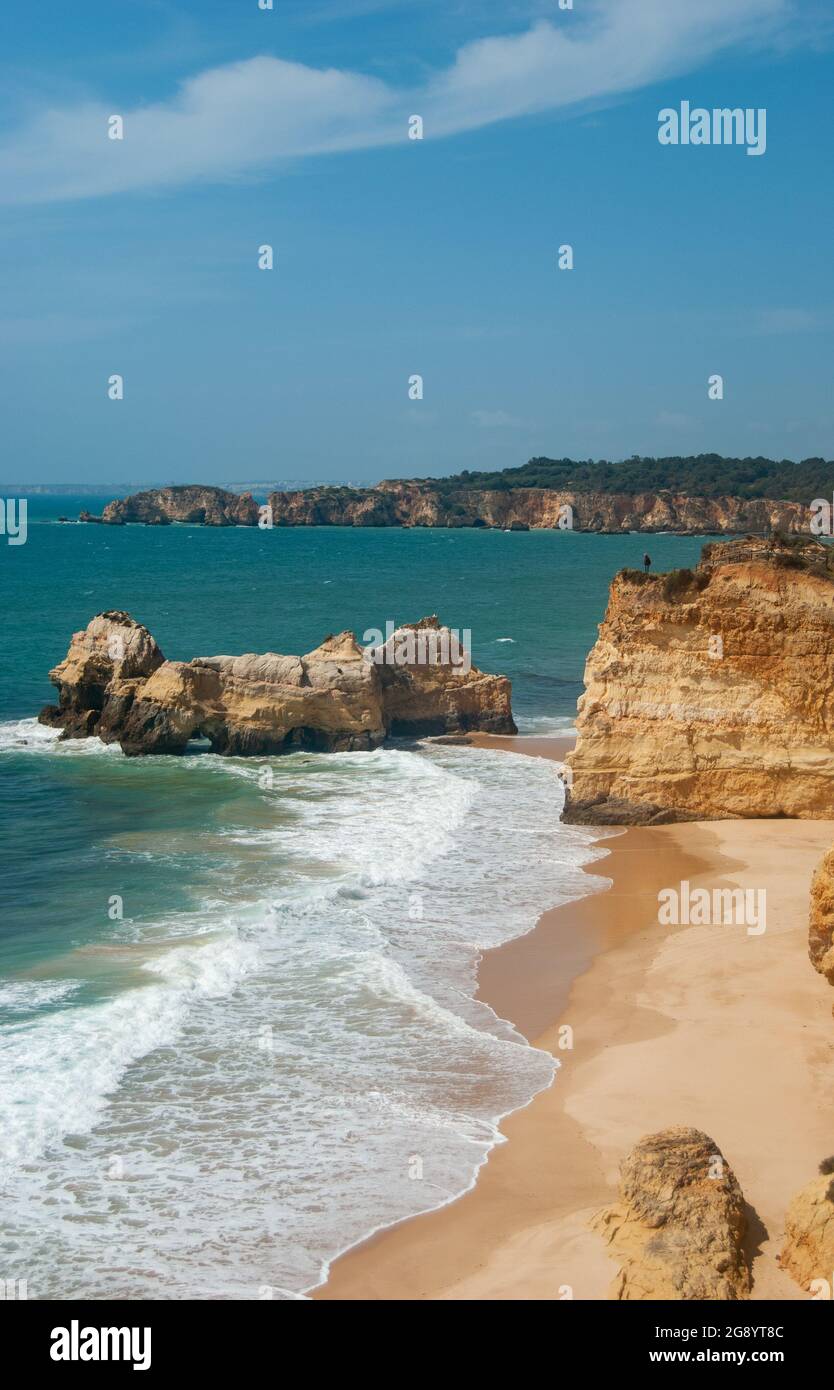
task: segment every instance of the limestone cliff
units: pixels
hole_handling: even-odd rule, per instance
[[[239,495],[219,488],[206,486],[171,486],[138,493],[127,498],[110,502],[103,510],[101,521],[106,524],[144,523],[150,525],[163,525],[175,522],[183,522],[213,526],[257,525],[260,509],[249,493]],[[81,520],[97,520],[83,512]]]
[[[830,1161],[821,1165],[826,1170],[797,1194],[789,1205],[785,1223],[785,1241],[781,1257],[781,1265],[806,1291],[815,1292],[811,1286],[815,1280],[824,1280],[829,1290],[827,1297],[831,1297],[831,1285],[834,1278],[834,1178],[830,1175],[834,1164]]]
[[[542,488],[469,489],[447,490],[428,483],[385,481],[372,488],[317,487],[300,491],[271,493],[268,503],[274,526],[433,527],[511,529],[571,529],[603,533],[672,531],[688,534],[768,533],[777,528],[791,532],[809,531],[810,507],[798,502],[732,497],[702,498],[663,491],[639,494],[588,492]],[[83,511],[80,519],[118,525],[133,522],[158,525],[176,521],[216,525],[257,525],[260,508],[248,494],[241,496],[213,487],[188,486],[155,489],[107,504],[100,519]]]
[[[593,1223],[608,1243],[610,1255],[622,1264],[610,1295],[617,1300],[737,1300],[749,1297],[750,1279],[742,1244],[746,1228],[744,1200],[737,1180],[712,1139],[697,1129],[677,1126],[643,1138],[621,1164],[620,1203],[599,1214]]]
[[[623,570],[612,583],[607,611],[585,669],[585,692],[578,704],[577,745],[569,757],[571,787],[565,819],[611,825],[736,817],[834,817],[834,663],[834,551],[809,538],[765,541],[750,539],[706,545],[697,569],[652,575]]]
[[[63,729],[63,737],[99,736],[105,742],[118,741],[126,754],[182,753],[191,738],[207,738],[216,753],[262,756],[301,747],[322,750],[357,750],[374,748],[390,735],[452,734],[475,730],[514,734],[508,679],[479,672],[456,646],[454,635],[434,618],[400,629],[376,652],[363,651],[350,631],[329,637],[305,657],[270,654],[195,658],[187,662],[166,661],[149,632],[123,612],[107,612],[94,618],[85,631],[74,634],[67,657],[49,673],[59,692],[59,703],[40,712],[41,722]]]
[[[610,533],[634,531],[672,531],[697,534],[752,532],[764,533],[778,527],[793,532],[808,530],[811,512],[801,503],[727,497],[709,499],[674,495],[666,492],[631,495],[534,488],[440,490],[424,483],[384,482],[370,489],[321,488],[289,493],[273,493],[269,500],[275,525],[319,525],[437,527],[485,527],[501,529],[567,529]]]

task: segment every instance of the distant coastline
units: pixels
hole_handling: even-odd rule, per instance
[[[493,473],[464,473],[445,478],[384,480],[372,486],[320,484],[301,488],[277,487],[267,493],[253,484],[249,490],[194,484],[152,488],[112,499],[98,516],[82,509],[78,519],[87,523],[165,525],[175,523],[253,527],[324,526],[581,531],[613,534],[628,532],[670,532],[687,535],[809,533],[815,505],[834,494],[834,464],[818,458],[794,462],[705,456],[659,459],[636,457],[622,462],[533,459],[521,467]]]
[[[83,523],[113,526],[136,524],[156,527],[177,524],[270,529],[274,527],[441,528],[515,531],[550,530],[620,534],[629,532],[670,533],[685,535],[768,535],[780,530],[795,535],[810,532],[811,508],[798,502],[730,497],[703,498],[657,494],[586,494],[538,489],[437,494],[410,484],[381,484],[372,489],[325,488],[272,494],[260,503],[249,492],[241,495],[212,487],[183,487],[152,490],[109,502],[99,516],[82,509],[78,519]]]

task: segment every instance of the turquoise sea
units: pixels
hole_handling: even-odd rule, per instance
[[[496,1138],[496,1121],[553,1080],[554,1063],[473,998],[478,952],[529,930],[542,910],[600,885],[580,869],[597,855],[592,831],[560,825],[561,786],[551,764],[506,753],[424,743],[353,754],[296,754],[263,762],[195,755],[130,760],[95,741],[61,743],[33,717],[53,697],[46,673],[64,655],[72,633],[105,608],[123,608],[150,628],[167,657],[313,649],[329,631],[378,629],[435,612],[450,626],[471,629],[473,659],[482,669],[509,674],[521,733],[569,728],[612,574],[650,551],[657,570],[696,562],[702,539],[438,530],[111,528],[58,523],[109,498],[31,497],[26,545],[0,544],[3,650],[0,696],[0,824],[3,845],[0,932],[0,1279],[26,1279],[29,1298],[288,1298],[314,1286],[335,1254],[382,1225],[447,1201],[467,1188]]]

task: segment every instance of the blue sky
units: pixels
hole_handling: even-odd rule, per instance
[[[0,15],[0,385],[6,481],[236,481],[289,478],[358,481],[517,465],[536,454],[595,458],[711,451],[781,457],[834,456],[831,121],[834,38],[829,5],[802,0],[576,0],[568,12],[555,1],[276,0],[271,12],[251,0],[85,0],[84,6],[7,0]],[[659,109],[692,105],[767,108],[767,153],[753,159],[740,147],[662,147],[657,139]],[[125,141],[106,140],[108,114],[124,116]],[[257,248],[275,246],[275,270],[258,271]],[[575,270],[557,270],[557,248],[573,245]],[[124,375],[125,400],[107,399],[110,374]],[[424,140],[407,140],[409,115],[424,116]],[[707,378],[724,375],[724,400],[708,400]],[[424,399],[408,401],[408,377],[424,376]]]

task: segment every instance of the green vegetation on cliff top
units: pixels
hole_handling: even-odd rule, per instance
[[[494,472],[472,472],[468,470],[450,477],[413,480],[441,492],[464,490],[530,488],[628,494],[668,492],[677,495],[706,498],[729,496],[745,499],[764,498],[809,503],[817,497],[831,498],[834,489],[834,463],[815,457],[798,462],[760,458],[726,458],[713,453],[698,456],[657,458],[634,456],[622,462],[535,458],[522,466]]]

